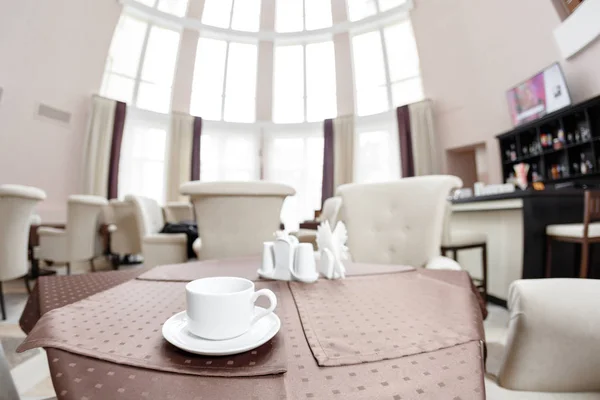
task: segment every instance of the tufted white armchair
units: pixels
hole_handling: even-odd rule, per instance
[[[181,186],[181,194],[189,195],[194,206],[198,227],[199,238],[194,247],[199,260],[232,257],[258,254],[262,252],[263,242],[273,240],[273,233],[279,229],[281,209],[286,197],[294,195],[295,191],[292,187],[282,184],[259,181],[251,182],[200,182],[195,181],[186,183]]]
[[[316,222],[320,223],[326,221],[328,221],[333,230],[338,219],[339,212],[341,207],[342,201],[340,197],[335,196],[327,199],[324,201],[321,214],[316,218]],[[311,243],[316,248],[317,247],[316,242],[317,231],[314,229],[300,229],[296,232],[291,233],[296,236],[301,243]]]
[[[3,321],[6,317],[2,287],[2,282],[22,277],[28,274],[28,243],[31,217],[35,206],[38,202],[46,198],[45,192],[36,188],[24,186],[7,184],[0,186],[0,305]]]
[[[461,269],[454,261],[440,256],[440,247],[445,217],[447,199],[452,189],[462,187],[462,180],[453,176],[423,176],[382,183],[362,184],[347,184],[339,187],[337,193],[342,199],[341,220],[345,222],[348,230],[348,245],[353,261],[360,262],[386,264],[397,264],[440,269]]]
[[[141,254],[142,248],[140,236],[137,223],[135,206],[132,200],[118,200],[114,199],[109,202],[110,213],[112,217],[111,223],[109,229],[111,236],[111,252],[119,258],[120,256]],[[113,260],[114,263],[118,265],[117,260]]]
[[[163,216],[163,211],[158,202],[152,199],[140,196],[127,195],[124,200],[134,202],[136,218],[144,262],[144,266],[151,267],[167,264],[174,264],[187,262],[187,236],[184,234],[172,234],[160,233],[165,224]]]
[[[68,274],[70,274],[70,266],[72,262],[83,261],[89,261],[92,271],[94,268],[93,259],[102,254],[98,245],[99,217],[108,203],[106,199],[98,196],[84,195],[72,195],[68,197],[67,212],[67,222],[65,230],[47,227],[38,228],[39,242],[39,258],[53,263],[66,265]]]
[[[508,303],[510,314],[508,338],[497,370],[490,369],[490,359],[493,354],[489,352],[488,359],[488,375],[486,379],[487,399],[518,399],[553,400],[600,399],[600,297],[600,281],[583,279],[540,279],[538,280],[519,280],[512,283],[509,290]]]
[[[177,223],[191,221],[195,221],[192,204],[188,202],[168,202],[163,208],[165,221],[171,223]]]

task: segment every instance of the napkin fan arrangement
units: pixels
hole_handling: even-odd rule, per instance
[[[347,231],[345,226],[342,222],[338,222],[333,232],[327,220],[317,228],[317,243],[319,250],[320,258],[316,266],[311,244],[299,244],[297,238],[283,231],[275,232],[276,241],[264,243],[262,266],[258,273],[261,277],[270,279],[287,281],[294,280],[306,282],[312,282],[317,280],[320,274],[328,279],[345,279],[345,268],[342,261],[348,259],[348,249],[345,244],[347,240]]]

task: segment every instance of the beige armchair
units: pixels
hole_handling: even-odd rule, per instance
[[[6,319],[6,313],[3,293],[2,282],[26,276],[28,272],[28,262],[27,258],[30,221],[35,205],[46,198],[45,192],[36,188],[17,185],[0,185],[0,307],[3,321]]]
[[[163,208],[165,221],[169,223],[178,223],[186,221],[195,221],[192,204],[188,202],[168,202]]]
[[[345,222],[348,232],[348,246],[353,260],[357,262],[388,264],[397,264],[438,269],[460,269],[459,265],[452,260],[440,256],[440,248],[445,217],[447,198],[451,190],[462,186],[462,180],[453,176],[425,176],[403,179],[391,182],[367,184],[351,184],[340,186],[337,191],[342,200],[340,219]]]
[[[128,256],[142,254],[142,248],[140,236],[137,223],[135,206],[132,200],[125,200],[125,201],[113,199],[109,201],[110,213],[112,217],[110,222],[109,229],[111,237],[111,252],[113,256],[113,266],[117,269],[120,263],[121,256]]]
[[[145,197],[128,195],[124,200],[133,202],[135,209],[137,225],[141,244],[141,248],[145,267],[152,267],[167,264],[174,264],[187,262],[187,238],[185,234],[164,234],[160,232],[164,226],[164,221],[162,208],[155,200]]]
[[[332,229],[334,229],[337,222],[339,212],[341,207],[342,201],[340,197],[331,197],[324,201],[321,214],[314,220],[318,223],[328,221]],[[311,243],[316,249],[316,237],[317,231],[314,229],[300,229],[296,232],[291,233],[296,236],[301,243]]]
[[[81,261],[89,261],[92,271],[96,270],[92,260],[101,255],[101,246],[99,246],[99,218],[104,208],[109,203],[106,199],[101,197],[88,195],[72,195],[68,197],[67,214],[67,223],[65,229],[42,227],[38,228],[39,242],[39,249],[38,258],[59,265],[66,265],[68,275],[71,270],[71,263]]]
[[[190,196],[193,204],[198,225],[199,238],[193,247],[200,260],[252,255],[261,253],[264,241],[273,240],[273,233],[279,229],[281,208],[286,197],[294,195],[295,191],[292,187],[282,184],[258,181],[254,182],[194,182],[185,183],[181,187],[181,194]]]
[[[510,287],[508,301],[510,316],[508,340],[497,372],[488,370],[489,375],[486,379],[486,389],[489,399],[566,399],[600,399],[600,393],[600,292],[600,281],[575,279],[516,280]]]

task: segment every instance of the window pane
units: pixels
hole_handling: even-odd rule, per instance
[[[200,38],[198,42],[192,91],[191,108],[192,114],[201,116],[210,119],[221,119],[221,98],[223,91],[227,45],[226,41],[204,38]]]
[[[252,44],[230,43],[228,61],[226,87],[226,94],[247,97],[255,97],[256,91],[257,65],[257,46]]]
[[[168,13],[181,17],[185,16],[187,10],[188,0],[159,0],[158,7],[159,10]]]
[[[280,46],[275,48],[274,77],[274,99],[273,118],[275,122],[302,122],[304,119],[304,103],[303,48],[300,44],[293,46]]]
[[[353,59],[355,71],[355,83],[357,91],[367,87],[371,87],[386,84],[385,70],[381,37],[379,31],[375,31],[356,36],[352,38],[353,52]]]
[[[203,133],[201,139],[201,180],[205,181],[226,180],[255,180],[259,179],[259,146],[258,136],[253,132],[242,134],[208,128]]]
[[[386,85],[374,88],[361,90],[357,91],[357,114],[360,116],[376,114],[386,111],[389,107],[388,102],[388,95]]]
[[[146,50],[141,77],[143,80],[169,87],[172,85],[175,72],[180,35],[178,32],[155,26],[154,25],[151,29]]]
[[[243,31],[256,32],[259,30],[261,0],[237,0],[234,4],[231,28],[237,30]]]
[[[349,19],[352,21],[356,21],[375,14],[377,11],[377,6],[374,0],[347,0],[348,8]]]
[[[116,28],[112,41],[106,67],[107,71],[115,72],[132,77],[136,76],[138,71],[141,54],[148,24],[133,18],[126,16],[122,16]]]
[[[150,7],[155,7],[156,3],[157,0],[136,0],[137,2]]]
[[[383,131],[376,131],[362,132],[358,134],[358,141],[357,158],[355,174],[357,182],[377,182],[393,180],[399,178],[398,164],[392,158],[392,150],[394,146],[390,132],[381,130]]]
[[[334,48],[332,42],[324,42],[322,43],[310,44],[306,46],[306,69],[307,89],[307,121],[317,121],[333,117],[337,114],[336,109],[336,85]]]
[[[227,95],[225,98],[224,120],[231,122],[256,122],[255,104],[256,100],[255,97],[243,97],[235,95],[231,96]]]
[[[139,86],[136,105],[142,109],[153,111],[160,113],[169,113],[169,111],[171,100],[171,87],[162,86],[154,84],[141,82]]]
[[[232,5],[232,0],[205,0],[205,2],[202,17],[202,23],[218,27],[225,28],[229,28],[230,26],[231,15]]]
[[[390,9],[401,5],[406,3],[406,0],[379,0],[379,10],[382,11],[386,11]]]
[[[304,12],[303,7],[303,0],[277,0],[276,5],[276,31],[281,32],[288,32],[303,31],[303,25]]]
[[[390,78],[392,82],[414,77],[419,76],[419,59],[416,44],[411,25],[408,21],[394,26],[389,27],[384,30],[388,59]]]
[[[129,78],[125,78],[117,75],[111,74],[107,74],[104,81],[102,94],[107,97],[116,100],[131,104],[130,103],[132,102],[134,86],[134,80]]]
[[[419,78],[416,78],[408,80],[392,84],[392,95],[394,106],[399,106],[416,102],[423,100],[424,96],[421,79]]]
[[[332,26],[331,0],[305,0],[305,28],[308,30],[320,29]]]

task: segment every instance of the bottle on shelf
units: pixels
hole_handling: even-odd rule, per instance
[[[579,163],[573,163],[572,167],[573,171],[574,176],[575,175],[579,175],[579,171],[580,167]]]
[[[517,158],[516,148],[516,144],[512,143],[510,147],[510,159],[511,161],[515,161]]]
[[[581,174],[587,174],[588,172],[588,166],[586,162],[585,156],[582,152],[580,155],[581,161],[580,166],[580,170]]]
[[[542,180],[541,176],[538,172],[538,168],[537,164],[533,164],[532,169],[532,181],[534,182],[538,182]]]

